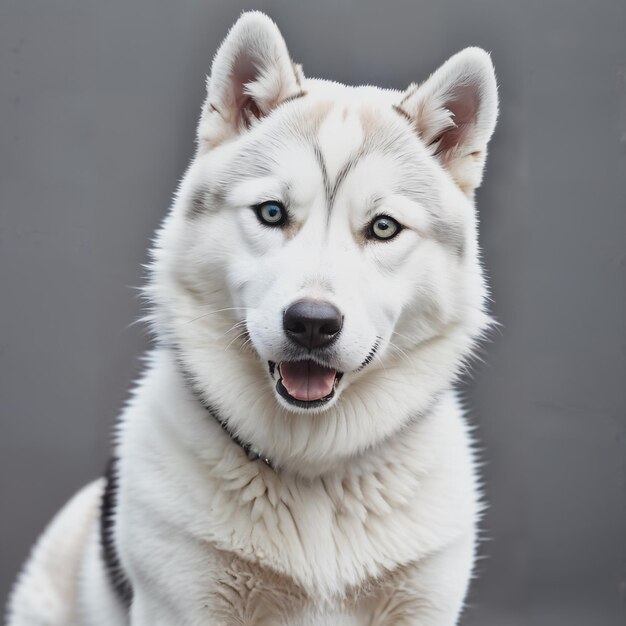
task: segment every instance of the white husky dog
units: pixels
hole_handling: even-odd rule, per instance
[[[486,289],[480,264],[473,194],[480,181],[497,114],[496,81],[488,53],[473,47],[452,57],[426,81],[403,92],[306,78],[293,61],[275,24],[261,13],[246,13],[232,28],[214,59],[197,135],[197,151],[156,240],[147,293],[152,304],[151,323],[158,339],[147,368],[121,418],[113,462],[107,477],[83,489],[56,517],[34,549],[9,603],[9,626],[227,626],[400,626],[451,626],[457,623],[472,571],[480,506],[470,435],[453,388],[455,378],[490,320],[484,306]]]

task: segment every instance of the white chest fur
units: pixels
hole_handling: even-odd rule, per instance
[[[443,396],[431,413],[407,427],[404,432],[357,459],[348,460],[334,470],[316,478],[305,478],[275,470],[258,461],[252,463],[187,390],[167,351],[157,355],[124,416],[120,439],[121,476],[118,533],[122,561],[139,587],[144,580],[155,595],[177,597],[201,605],[212,600],[217,581],[223,580],[224,561],[246,563],[265,579],[263,585],[280,587],[283,606],[286,597],[313,600],[316,606],[337,607],[372,581],[380,580],[407,564],[416,563],[473,532],[478,508],[469,440],[460,412],[452,395]],[[237,595],[252,584],[255,574],[240,571],[230,573]]]

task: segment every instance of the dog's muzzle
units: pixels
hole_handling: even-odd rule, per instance
[[[270,361],[270,373],[278,372],[278,379],[276,383],[276,391],[285,400],[292,405],[302,408],[311,408],[324,405],[334,397],[336,387],[343,374],[320,362],[325,359],[316,360],[315,353],[320,354],[335,342],[341,331],[343,324],[343,316],[338,308],[329,302],[307,298],[299,300],[290,305],[283,313],[283,330],[289,341],[300,349],[305,348],[308,359],[280,362],[278,366]]]

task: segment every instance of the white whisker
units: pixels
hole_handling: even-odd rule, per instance
[[[238,327],[245,326],[247,322],[246,320],[241,320],[230,327],[223,335],[224,336],[228,334]]]
[[[415,343],[415,340],[412,338],[406,335],[399,333],[396,331],[392,331],[392,334],[400,337],[405,339],[411,343]]]
[[[249,310],[249,307],[229,307],[215,310],[205,313],[185,322],[185,325],[198,320],[218,313],[227,311],[244,310]]]
[[[401,356],[410,364],[411,364],[411,362],[410,358],[407,353],[395,344],[390,340],[389,339],[389,344],[392,349],[393,349]]]
[[[224,349],[224,351],[228,350],[229,347],[236,341],[242,337],[248,334],[247,330],[244,330],[243,332],[234,337],[230,343]]]

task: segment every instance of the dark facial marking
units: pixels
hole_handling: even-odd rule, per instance
[[[433,233],[436,239],[442,244],[452,249],[458,256],[463,257],[465,250],[465,243],[463,230],[461,226],[453,223],[446,222],[440,219],[433,219]]]
[[[203,214],[206,209],[208,192],[205,188],[201,187],[193,191],[189,204],[187,215],[188,218],[192,219]]]
[[[219,207],[225,202],[225,189],[221,188],[210,189],[201,185],[193,192],[187,208],[187,218],[192,220],[199,217],[207,212],[212,207]]]
[[[285,98],[280,102],[280,105],[290,102],[294,100],[302,98],[306,96],[307,92],[303,90],[301,90],[301,91]]]
[[[327,169],[319,144],[316,141],[313,146],[314,153],[322,174],[323,181],[327,202],[329,201],[332,191]]]
[[[400,107],[415,94],[419,88],[419,84],[417,83],[413,83],[413,84],[409,86],[404,96],[400,102]]]
[[[323,180],[327,204],[328,214],[329,221],[332,210],[339,188],[349,174],[368,151],[367,147],[362,147],[352,156],[348,160],[341,168],[333,184],[331,184],[326,166],[319,144],[314,143],[313,147],[315,156],[321,171]]]
[[[360,160],[364,157],[367,152],[367,147],[361,147],[343,166],[339,172],[336,179],[329,198],[328,199],[328,215],[329,219],[340,186],[344,182],[348,175],[356,166]]]
[[[393,105],[392,109],[412,125],[414,125],[414,121],[413,119],[409,114],[409,113],[399,106],[397,105]]]
[[[370,363],[371,363],[376,353],[380,346],[381,337],[377,337],[375,342],[372,348],[360,366],[356,371],[358,372],[362,370]]]
[[[332,211],[340,186],[363,158],[370,154],[379,153],[386,155],[395,155],[402,152],[407,140],[407,134],[404,129],[397,129],[391,133],[388,126],[375,124],[368,131],[361,146],[349,157],[338,173],[333,185],[331,185],[319,144],[314,144],[315,155],[323,174],[327,200],[328,212],[328,221]]]

